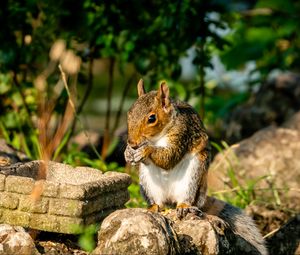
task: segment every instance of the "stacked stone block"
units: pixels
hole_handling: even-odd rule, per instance
[[[46,231],[65,233],[76,233],[76,226],[81,225],[87,225],[100,222],[105,217],[112,212],[117,209],[123,208],[125,203],[129,200],[129,194],[127,189],[131,182],[130,176],[126,174],[114,172],[103,173],[95,169],[84,167],[78,167],[74,168],[68,165],[53,162],[49,162],[48,167],[46,167],[46,178],[43,180],[37,180],[40,173],[39,171],[45,162],[39,161],[26,163],[23,171],[18,171],[18,175],[6,175],[0,174],[0,223],[6,223]],[[33,192],[35,187],[43,188],[37,199],[33,199]],[[28,163],[31,167],[25,167]]]

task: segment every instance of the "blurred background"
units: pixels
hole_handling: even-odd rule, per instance
[[[19,1],[6,0],[0,2],[0,135],[7,143],[24,152],[32,159],[42,158],[60,161],[74,165],[89,165],[105,171],[111,169],[125,171],[123,153],[126,140],[126,112],[137,96],[136,85],[140,78],[144,79],[147,90],[156,89],[161,80],[166,80],[171,90],[171,95],[188,102],[195,107],[203,119],[212,141],[217,144],[224,140],[230,145],[250,136],[259,129],[271,125],[280,125],[300,109],[300,78],[299,74],[300,52],[300,1],[284,0],[233,1],[217,0],[207,1],[201,0],[155,1],[131,0],[127,1],[89,0],[76,1],[66,0],[29,0]]]
[[[130,200],[126,207],[147,207],[139,192],[138,170],[125,165],[123,153],[126,145],[126,112],[137,97],[136,84],[143,77],[147,91],[156,89],[163,79],[167,82],[171,91],[171,96],[188,102],[199,112],[210,136],[214,158],[209,170],[209,194],[245,209],[255,220],[263,234],[267,237],[300,211],[300,171],[300,1],[292,0],[178,0],[174,1],[150,0],[84,0],[80,1],[64,0],[0,0],[0,167],[4,148],[7,144],[24,154],[9,153],[15,161],[41,159],[63,162],[74,166],[85,165],[105,171],[111,170],[125,172],[131,175]],[[269,242],[270,254],[277,254],[282,247],[275,237],[274,242]],[[95,230],[88,231],[85,249],[92,250]],[[294,229],[286,231],[288,243],[296,237]]]

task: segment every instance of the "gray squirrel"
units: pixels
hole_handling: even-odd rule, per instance
[[[227,222],[231,229],[251,244],[258,252],[257,254],[268,254],[262,237],[251,218],[246,215],[239,209],[222,201],[207,196],[207,176],[210,159],[210,148],[209,139],[200,117],[194,109],[187,103],[171,99],[169,95],[169,89],[166,83],[162,82],[157,91],[145,92],[143,80],[140,80],[137,87],[138,93],[138,98],[129,110],[127,115],[128,135],[127,146],[124,154],[127,162],[139,166],[139,175],[141,192],[149,206],[149,210],[157,212],[162,210],[166,206],[175,204],[178,218],[183,218],[189,213],[215,215]]]

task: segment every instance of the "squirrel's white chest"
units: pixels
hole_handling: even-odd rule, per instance
[[[190,197],[190,190],[195,184],[196,179],[198,174],[197,173],[199,170],[199,161],[197,157],[193,154],[187,154],[173,169],[169,170],[165,170],[151,163],[147,165],[140,163],[140,182],[143,187],[147,193],[147,196],[157,204],[161,206],[172,203],[176,203],[177,204],[186,202]]]

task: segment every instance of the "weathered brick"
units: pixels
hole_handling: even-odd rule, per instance
[[[16,209],[18,207],[19,201],[17,194],[10,193],[6,192],[0,192],[0,207],[6,208],[9,209]]]
[[[27,227],[29,226],[30,214],[31,213],[23,212],[16,210],[2,209],[2,214],[0,220],[1,223],[5,223],[13,225],[24,226],[22,227]]]
[[[47,213],[48,209],[49,199],[43,197],[36,201],[33,200],[32,197],[31,197],[27,195],[22,195],[22,197],[20,199],[19,210],[26,212],[39,213]]]
[[[79,218],[50,215],[42,214],[33,214],[30,219],[29,226],[30,227],[32,228],[50,232],[56,232],[68,234],[76,234],[76,226],[82,225],[83,223],[83,219]]]
[[[51,197],[57,197],[59,192],[59,185],[60,187],[59,183],[49,182],[51,181],[47,181],[45,182],[44,183],[44,189],[42,195],[42,196]]]
[[[42,180],[37,180],[39,181],[35,181],[35,186],[40,186],[42,191],[41,194],[42,196],[47,197],[56,197],[58,196],[59,188],[59,183],[55,183],[50,181]]]
[[[122,190],[117,193],[112,193],[114,192],[108,193],[104,193],[97,197],[92,200],[88,200],[88,202],[84,204],[84,208],[83,212],[85,216],[92,213],[101,211],[106,208],[110,207],[116,207],[123,206],[129,199],[129,192],[126,190]]]
[[[114,191],[118,191],[124,189],[125,189],[130,185],[131,181],[131,177],[127,174],[114,172],[109,172],[111,173],[105,173],[101,179],[99,180],[95,180],[94,182],[85,184],[86,191],[86,195],[85,198],[92,198],[99,195],[103,193],[106,193]]]
[[[83,225],[84,221],[82,218],[65,217],[59,216],[61,217],[57,217],[57,220],[59,224],[59,231],[60,233],[71,234],[78,234],[78,226],[79,226]]]
[[[6,176],[2,174],[0,174],[0,191],[3,191],[5,187],[5,182]]]
[[[32,191],[34,187],[34,181],[32,178],[17,176],[9,175],[11,176],[7,176],[5,182],[5,187],[6,191],[24,194],[30,194]]]
[[[59,232],[60,228],[60,224],[57,219],[58,217],[45,214],[32,214],[29,223],[29,227],[45,231],[54,232]]]
[[[78,227],[78,226],[83,225],[84,222],[82,218],[60,216],[58,216],[46,214],[32,214],[30,219],[29,222],[29,227],[32,228],[50,232],[53,232],[69,234],[76,234]]]
[[[78,217],[82,215],[83,213],[83,209],[85,202],[77,200],[59,199],[51,198],[49,204],[49,213],[52,215],[60,215],[67,216]]]
[[[59,197],[63,198],[72,199],[83,199],[85,196],[85,185],[77,185],[65,183],[61,183],[60,186],[59,193]]]

